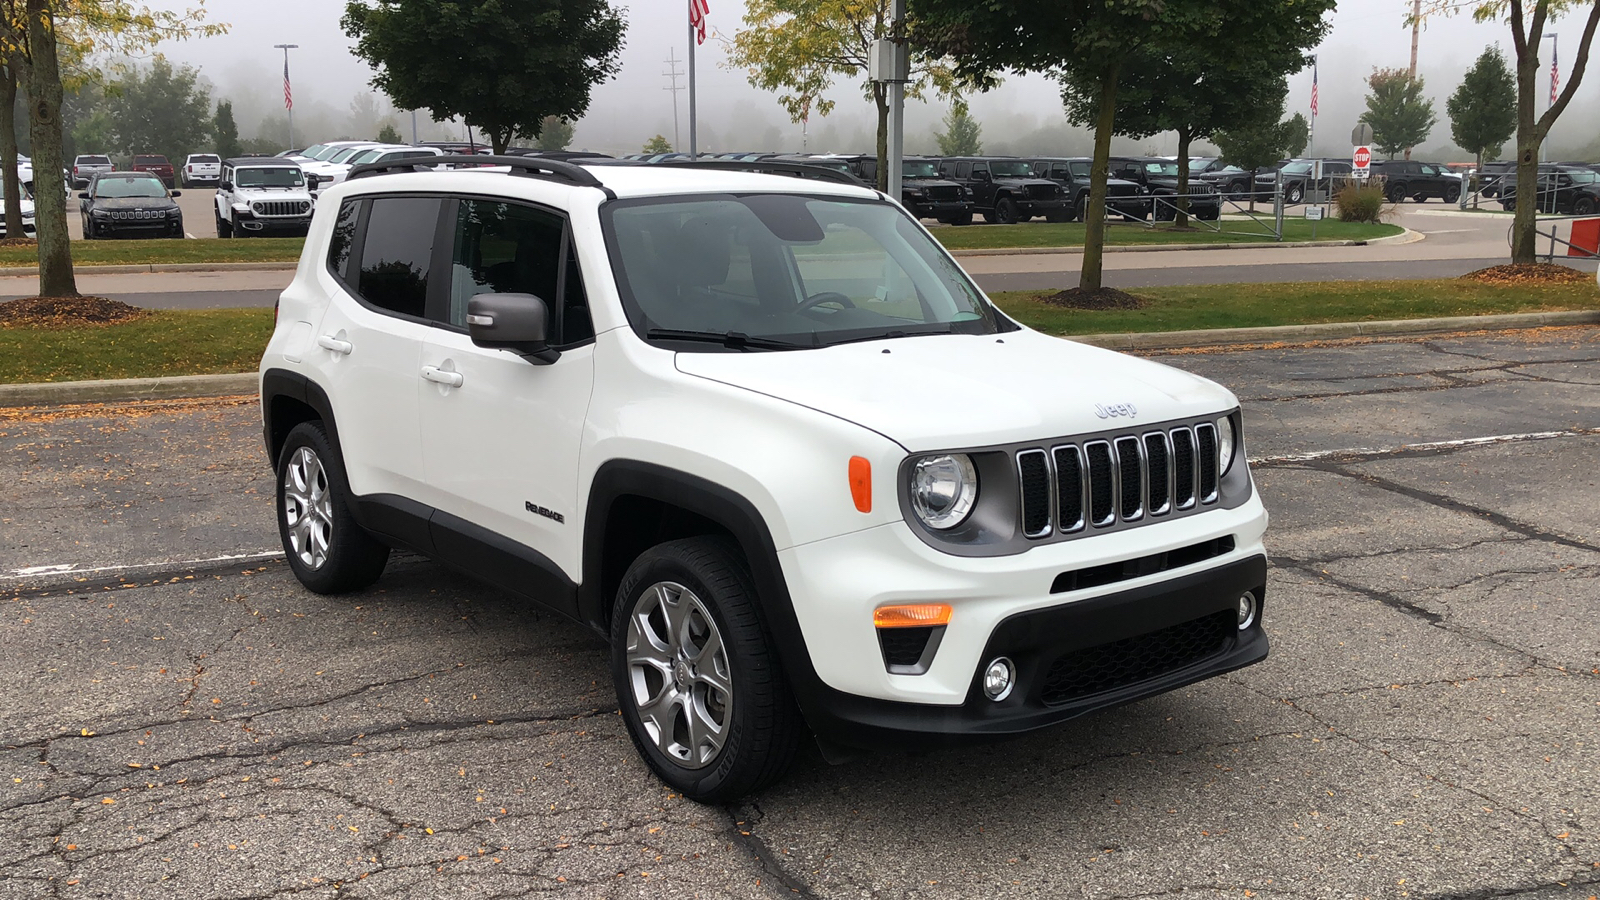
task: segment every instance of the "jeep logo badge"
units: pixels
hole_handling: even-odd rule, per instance
[[[1102,419],[1118,417],[1134,418],[1137,414],[1136,407],[1132,404],[1123,403],[1106,405],[1098,403],[1095,407],[1095,414]]]

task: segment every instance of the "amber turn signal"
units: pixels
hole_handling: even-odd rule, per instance
[[[874,611],[874,624],[876,628],[896,628],[927,627],[948,625],[953,608],[947,604],[910,604],[882,607]]]
[[[861,513],[871,513],[872,507],[871,462],[863,457],[855,456],[850,459],[848,470],[849,485],[855,506]]]

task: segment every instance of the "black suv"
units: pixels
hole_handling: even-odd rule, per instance
[[[1034,177],[1030,161],[1012,157],[949,157],[938,160],[940,175],[970,190],[975,211],[982,213],[988,222],[1006,224],[1024,221],[1042,215],[1052,222],[1069,222],[1073,213],[1070,202],[1061,186],[1053,181]]]
[[[1458,201],[1462,192],[1462,179],[1441,165],[1413,160],[1374,160],[1370,166],[1371,175],[1385,178],[1385,196],[1392,203],[1401,203],[1408,197],[1420,203],[1435,197],[1452,204]]]
[[[1538,169],[1537,189],[1538,211],[1546,214],[1567,215],[1590,215],[1600,209],[1600,174],[1588,168],[1552,165],[1540,165]],[[1500,188],[1500,202],[1505,210],[1516,210],[1518,189],[1514,170],[1507,175]]]
[[[1259,174],[1256,179],[1257,196],[1270,197],[1278,180],[1281,175],[1285,203],[1292,205],[1302,203],[1308,190],[1331,191],[1334,185],[1351,178],[1353,174],[1353,165],[1348,159],[1321,159],[1323,177],[1319,180],[1313,179],[1315,159],[1295,159],[1287,162],[1274,172]]]
[[[1197,179],[1214,187],[1231,200],[1248,199],[1257,173],[1226,163],[1219,158],[1191,158],[1191,180]]]
[[[181,211],[174,199],[182,195],[180,191],[168,189],[158,174],[142,172],[112,172],[93,175],[86,190],[79,194],[84,239],[108,238],[114,235],[181,238],[185,236]]]
[[[1178,162],[1171,159],[1147,157],[1110,157],[1111,177],[1134,182],[1144,187],[1146,192],[1162,200],[1154,204],[1154,218],[1158,221],[1172,220],[1175,216],[1174,199],[1177,195],[1178,177]],[[1222,199],[1214,185],[1191,177],[1188,192],[1188,212],[1202,220],[1218,220],[1221,214]]]
[[[970,191],[961,185],[941,177],[938,160],[924,157],[904,157],[902,165],[901,204],[917,218],[932,218],[946,224],[969,225],[973,222],[973,205]],[[869,185],[877,184],[877,159],[875,155],[854,155],[823,158],[847,161],[852,173]]]
[[[1048,179],[1062,186],[1071,204],[1073,220],[1082,221],[1086,218],[1091,180],[1092,160],[1085,158],[1034,158],[1032,163],[1035,176]],[[1108,178],[1106,208],[1120,217],[1142,220],[1149,215],[1150,202],[1142,185],[1118,178]]]

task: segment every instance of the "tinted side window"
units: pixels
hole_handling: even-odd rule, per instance
[[[1070,164],[1070,168],[1073,175],[1080,178],[1087,178],[1090,174],[1090,164],[1083,162],[1075,162]]]
[[[964,179],[970,177],[971,167],[969,163],[957,163],[955,169],[956,177]]]
[[[371,201],[356,290],[365,301],[384,310],[415,317],[424,316],[434,241],[441,201],[437,198],[376,198]]]
[[[330,240],[328,262],[329,269],[342,280],[348,281],[348,263],[359,220],[360,200],[346,200],[341,207]]]
[[[464,329],[469,298],[484,293],[528,293],[546,302],[550,312],[550,342],[558,346],[583,341],[594,336],[574,248],[564,245],[565,220],[559,215],[532,207],[481,200],[464,200],[459,203],[455,226],[448,323]]]

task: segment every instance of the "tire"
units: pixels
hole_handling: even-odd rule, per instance
[[[216,229],[217,237],[221,239],[228,239],[233,237],[231,224],[221,219],[219,215],[216,218]]]
[[[1235,182],[1227,187],[1227,191],[1230,200],[1236,201],[1244,201],[1249,199],[1249,195],[1253,192],[1253,186],[1245,182]]]
[[[994,211],[984,216],[988,221],[998,224],[1016,224],[1018,220],[1018,213],[1015,201],[1007,195],[996,199]]]
[[[340,457],[320,420],[298,424],[287,436],[277,462],[277,516],[280,536],[290,568],[303,586],[318,594],[336,594],[359,590],[375,582],[384,570],[390,550],[359,525],[349,508],[350,493]]]
[[[1300,184],[1294,184],[1286,191],[1285,196],[1286,202],[1292,205],[1297,205],[1301,203],[1304,197],[1304,185]]]
[[[1442,198],[1444,202],[1451,204],[1458,203],[1462,192],[1460,186],[1449,186],[1446,190]]]
[[[1089,195],[1086,193],[1079,195],[1078,199],[1075,205],[1075,219],[1080,222],[1087,222],[1089,202]]]
[[[628,569],[617,594],[611,624],[612,672],[621,712],[637,750],[657,776],[690,799],[705,803],[725,803],[773,783],[788,770],[803,731],[803,724],[758,609],[755,587],[744,558],[730,537],[710,536],[671,541],[644,552]],[[689,732],[690,709],[696,711],[702,735]],[[679,609],[678,629],[667,627],[667,610]],[[695,651],[712,654],[710,660],[697,660]]]
[[[1067,223],[1073,221],[1073,213],[1069,210],[1051,210],[1046,215],[1046,221],[1052,223]]]
[[[1221,209],[1218,205],[1217,207],[1208,207],[1203,209],[1196,213],[1196,218],[1205,221],[1219,221],[1221,214]]]
[[[1386,198],[1392,203],[1403,203],[1406,197],[1406,189],[1404,183],[1391,185],[1386,192]]]
[[[1509,198],[1503,198],[1501,202],[1504,210],[1514,212],[1516,208],[1516,200],[1514,196]]]
[[[967,211],[949,220],[950,224],[956,226],[970,226],[974,222],[974,217],[972,211]]]
[[[1572,210],[1572,214],[1578,216],[1585,216],[1592,215],[1595,211],[1595,203],[1592,199],[1585,197],[1581,197],[1574,202]]]

